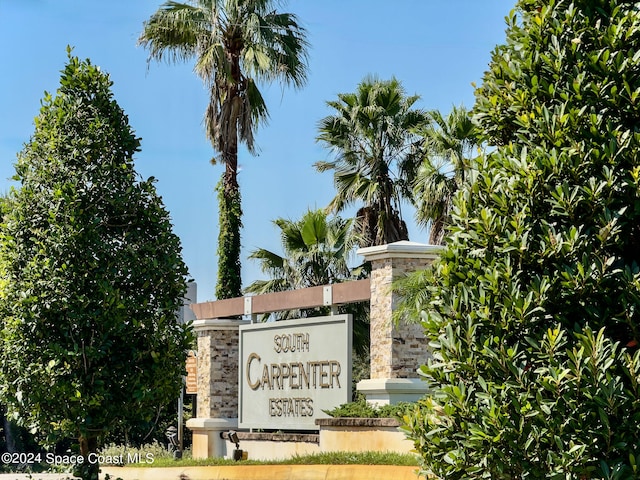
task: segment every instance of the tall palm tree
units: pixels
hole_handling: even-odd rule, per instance
[[[413,183],[413,200],[417,207],[416,216],[418,223],[424,226],[430,225],[429,243],[434,244],[442,244],[446,225],[449,221],[454,196],[463,183],[468,180],[471,169],[471,161],[480,144],[478,130],[472,120],[469,112],[463,107],[453,107],[451,112],[445,116],[437,110],[428,111],[430,121],[416,131],[423,138],[417,150],[422,159]]]
[[[339,212],[352,203],[362,202],[363,206],[358,212],[357,217],[365,241],[362,246],[378,245],[408,239],[408,232],[401,215],[401,199],[409,194],[409,182],[415,172],[410,153],[412,144],[418,137],[412,132],[426,121],[426,115],[422,110],[412,108],[419,96],[407,96],[400,82],[394,78],[385,82],[374,77],[367,77],[358,86],[356,92],[339,94],[338,100],[326,102],[336,113],[321,120],[317,140],[329,147],[335,155],[335,160],[318,162],[315,165],[318,171],[334,170],[334,184],[338,192],[327,208],[333,212]]]
[[[308,210],[300,220],[278,218],[273,222],[280,230],[283,256],[266,249],[258,248],[250,254],[250,258],[258,261],[263,272],[270,276],[268,280],[256,280],[244,290],[249,293],[262,294],[337,283],[362,278],[366,275],[362,267],[349,268],[350,255],[358,240],[353,231],[353,220],[345,220],[339,217],[329,218],[324,210]],[[368,302],[344,306],[344,313],[352,313],[354,317],[354,346],[362,353],[369,344]],[[278,320],[303,317],[328,313],[328,308],[321,307],[316,309],[280,312],[275,316]]]
[[[217,298],[227,298],[241,295],[240,250],[241,209],[238,180],[238,144],[243,142],[252,154],[255,148],[254,136],[257,125],[268,118],[267,108],[256,83],[280,80],[300,88],[306,80],[306,33],[294,14],[276,12],[277,0],[189,0],[183,3],[168,0],[144,24],[138,43],[149,50],[149,60],[176,62],[195,60],[194,71],[203,81],[209,90],[210,98],[205,117],[206,134],[226,167],[221,180],[220,231],[218,251],[223,254],[219,260]],[[230,231],[225,231],[224,224]]]

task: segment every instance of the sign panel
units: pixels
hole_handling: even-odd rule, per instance
[[[319,317],[245,325],[240,326],[239,411],[239,427],[285,430],[316,430],[315,419],[328,417],[322,410],[331,409],[351,400],[351,374],[352,320],[351,315],[336,315],[327,317]]]

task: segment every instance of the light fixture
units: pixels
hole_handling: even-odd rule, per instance
[[[228,433],[228,437],[229,441],[230,441],[236,445],[236,448],[239,448],[239,439],[236,431],[229,431]]]
[[[240,449],[239,448],[239,439],[238,435],[236,431],[231,430],[227,433],[227,437],[229,441],[235,444],[235,448],[233,452],[233,458],[235,461],[244,460],[248,457],[247,453]]]

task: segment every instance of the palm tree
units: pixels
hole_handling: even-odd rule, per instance
[[[348,263],[350,254],[356,243],[352,233],[353,220],[344,220],[340,217],[328,218],[327,213],[321,210],[309,210],[297,221],[281,218],[272,221],[279,229],[284,255],[279,255],[266,249],[258,248],[250,254],[249,258],[259,261],[262,271],[270,276],[270,280],[259,280],[254,282],[245,289],[250,293],[259,294],[331,284],[354,278]]]
[[[426,121],[426,114],[421,110],[412,108],[419,96],[407,96],[400,82],[394,78],[384,81],[369,76],[359,84],[356,93],[338,94],[338,100],[326,102],[336,113],[321,120],[317,140],[329,147],[335,155],[335,160],[315,163],[318,171],[334,170],[334,182],[337,192],[327,209],[336,213],[355,202],[362,202],[363,206],[357,213],[358,222],[364,241],[363,246],[377,245],[408,239],[408,232],[401,215],[401,199],[409,195],[408,184],[415,170],[410,153],[412,143],[419,138],[412,132]]]
[[[471,117],[470,112],[463,107],[454,107],[446,117],[436,110],[428,111],[430,122],[420,127],[417,132],[422,138],[414,153],[421,162],[413,183],[414,203],[417,207],[416,218],[421,225],[430,227],[429,243],[436,245],[442,244],[446,227],[450,220],[453,198],[464,183],[471,180],[473,154],[480,146],[479,132]],[[428,304],[432,292],[429,287],[432,281],[433,271],[431,268],[417,271],[395,281],[392,288],[400,299],[393,314],[393,321],[419,322],[423,320],[422,313]]]
[[[268,280],[256,280],[244,290],[249,293],[260,294],[284,291],[331,284],[363,278],[368,274],[361,267],[349,268],[350,255],[358,240],[353,231],[353,219],[345,220],[339,217],[329,218],[324,210],[309,210],[297,221],[279,218],[273,222],[280,230],[281,243],[284,254],[280,255],[267,249],[259,248],[252,252],[248,258],[259,261],[262,271],[270,277]],[[344,313],[352,313],[354,317],[354,346],[361,352],[366,349],[369,341],[368,303],[364,302],[343,307]],[[279,312],[275,315],[278,320],[303,317],[328,313],[328,308],[321,307],[314,309]]]
[[[306,34],[294,14],[276,12],[277,0],[190,0],[184,3],[167,1],[145,23],[138,42],[149,51],[149,60],[176,62],[195,60],[194,70],[209,89],[210,99],[205,116],[206,134],[225,167],[219,188],[221,196],[219,250],[223,255],[219,260],[217,298],[227,298],[241,295],[240,250],[241,209],[238,180],[238,144],[243,142],[252,154],[255,150],[254,136],[257,125],[268,118],[266,105],[256,82],[280,80],[300,88],[306,80]]]
[[[463,107],[454,107],[446,117],[436,110],[428,111],[430,121],[416,131],[423,139],[418,148],[418,156],[423,158],[413,182],[413,200],[417,207],[416,216],[418,223],[424,226],[430,225],[429,244],[442,244],[444,237],[445,228],[449,221],[454,196],[463,183],[468,180],[473,154],[479,147],[478,129],[473,122],[468,111]]]

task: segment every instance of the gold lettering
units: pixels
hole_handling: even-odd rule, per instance
[[[266,384],[271,391],[273,388],[269,374],[269,367],[266,363],[263,367],[263,372],[261,381],[261,385],[264,390],[265,384]]]
[[[313,387],[316,388],[318,387],[317,380],[317,369],[319,365],[319,362],[309,362],[309,364],[312,369]]]
[[[309,352],[309,333],[305,333],[307,334],[301,334],[301,341],[302,339],[301,346],[301,350],[304,351]]]
[[[298,363],[298,364],[300,375],[301,384],[300,388],[304,388],[309,389],[310,385],[309,378],[309,368],[305,369],[302,363]],[[308,363],[307,366],[308,368]]]
[[[271,364],[271,379],[273,387],[274,388],[281,389],[283,388],[282,383],[281,375],[280,366],[279,364]]]
[[[298,380],[298,373],[296,373],[296,369],[299,369],[300,364],[298,363],[294,363],[290,364],[290,388],[293,389],[298,389],[300,388],[300,384]]]
[[[329,377],[329,373],[326,369],[329,365],[329,361],[321,361],[320,364],[320,387],[323,388],[328,388],[331,386],[330,385],[325,379]]]
[[[341,387],[339,379],[339,376],[341,372],[341,366],[339,362],[331,359],[330,364],[330,380],[331,386],[333,389],[334,383],[334,378],[338,388],[342,388]]]
[[[251,353],[248,358],[246,368],[246,377],[249,387],[253,390],[257,390],[260,385],[260,380],[252,382],[250,377],[251,365],[252,361],[256,359],[259,363],[261,359],[259,355],[255,353]]]
[[[282,400],[280,399],[276,399],[273,398],[269,399],[269,406],[270,416],[273,417],[278,416],[282,416]]]
[[[248,385],[252,390],[264,389],[275,390],[292,389],[343,388],[340,381],[341,365],[338,360],[328,360],[303,362],[262,364],[262,360],[259,354],[253,352],[247,356],[245,378]],[[261,376],[254,377],[253,373],[259,372],[262,368]]]
[[[313,399],[306,397],[292,397],[290,398],[269,398],[268,402],[269,414],[270,417],[298,417],[313,416]]]
[[[285,383],[285,379],[286,380],[290,378],[290,364],[285,363],[281,363],[280,366],[281,376],[283,388],[284,388]]]
[[[290,334],[274,335],[274,349],[276,353],[284,353],[302,351],[309,352],[310,338],[309,333],[294,333]]]

